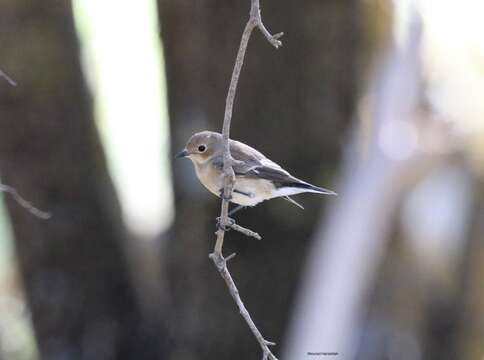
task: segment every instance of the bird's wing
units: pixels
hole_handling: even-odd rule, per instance
[[[292,176],[279,165],[264,156],[263,154],[249,146],[237,141],[231,140],[230,146],[232,158],[236,161],[233,166],[234,174],[248,178],[258,178],[272,181],[276,187],[286,186],[300,181]],[[222,155],[218,155],[213,160],[214,166],[221,170],[223,169],[223,159]]]
[[[264,179],[272,182],[276,188],[283,188],[287,187],[303,189],[306,191],[324,194],[336,195],[336,193],[330,190],[312,185],[308,183],[296,178],[291,175],[279,165],[266,157],[263,154],[249,146],[231,139],[230,144],[230,149],[232,157],[235,161],[233,168],[235,175],[255,179]],[[220,153],[211,160],[213,164],[218,170],[223,171],[223,157]]]

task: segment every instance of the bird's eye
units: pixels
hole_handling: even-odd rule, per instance
[[[200,152],[204,152],[206,150],[206,146],[205,145],[201,145],[198,147],[198,151]]]

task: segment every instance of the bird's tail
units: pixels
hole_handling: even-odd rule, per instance
[[[297,188],[304,189],[309,192],[311,192],[329,195],[337,195],[337,193],[331,190],[320,187],[315,186],[311,184],[307,183],[303,181],[300,181],[292,183],[289,186]]]

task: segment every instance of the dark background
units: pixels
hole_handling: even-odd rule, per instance
[[[2,183],[12,186],[39,208],[51,211],[50,220],[37,219],[8,196],[4,196],[14,237],[18,271],[17,286],[23,290],[40,359],[153,359],[184,360],[261,358],[260,350],[208,256],[214,245],[215,220],[221,203],[198,184],[189,161],[172,164],[174,201],[174,223],[158,237],[149,257],[135,245],[138,240],[125,226],[93,114],[93,101],[80,62],[81,47],[69,1],[4,0],[0,5],[0,66],[17,81],[17,88],[0,79],[0,172]],[[281,357],[295,345],[290,331],[298,299],[304,298],[308,258],[317,244],[329,241],[317,230],[328,221],[345,221],[332,210],[347,198],[350,169],[366,167],[355,163],[366,152],[371,160],[381,113],[385,113],[388,98],[380,96],[366,114],[361,108],[370,95],[385,93],[385,76],[399,53],[391,39],[395,9],[385,1],[326,0],[262,1],[264,23],[273,34],[284,30],[283,47],[276,51],[257,30],[251,38],[235,101],[231,137],[250,144],[303,180],[338,191],[342,198],[301,195],[304,211],[278,198],[237,214],[238,223],[262,234],[262,242],[231,232],[226,235],[224,254],[238,253],[229,266],[246,306],[265,337],[278,343],[273,351]],[[431,155],[425,171],[405,168],[390,183],[405,183],[388,207],[381,209],[381,216],[392,213],[364,298],[364,307],[359,311],[354,359],[478,359],[484,351],[481,341],[484,298],[479,276],[482,272],[482,184],[480,159],[469,161],[478,151],[465,140],[441,153]],[[204,130],[221,131],[225,98],[242,30],[248,18],[249,1],[157,1],[164,58],[171,146],[159,150],[170,159],[194,132]],[[472,190],[461,236],[453,256],[432,258],[445,266],[427,267],[429,259],[419,257],[400,221],[411,189],[442,163],[458,167]],[[425,94],[429,81],[423,69],[414,89],[396,99],[419,98],[408,122],[415,125],[421,136],[435,109]],[[132,262],[138,263],[157,261],[149,276],[156,281],[149,299],[139,293],[140,282],[147,281]],[[340,349],[310,349],[306,351],[339,351],[338,360],[350,357]],[[0,359],[21,359],[8,356],[5,345],[0,345]],[[395,71],[395,79],[412,76]],[[405,352],[410,342],[418,350]]]

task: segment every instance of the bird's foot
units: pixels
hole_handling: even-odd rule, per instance
[[[237,206],[228,212],[228,215],[229,217],[233,215],[237,212],[241,210],[246,208],[247,207],[243,205],[239,205]]]
[[[228,217],[227,220],[227,224],[222,225],[220,217],[217,217],[216,220],[216,229],[219,230],[219,229],[227,232],[227,231],[231,230],[232,226],[235,224],[235,220],[232,218]]]

